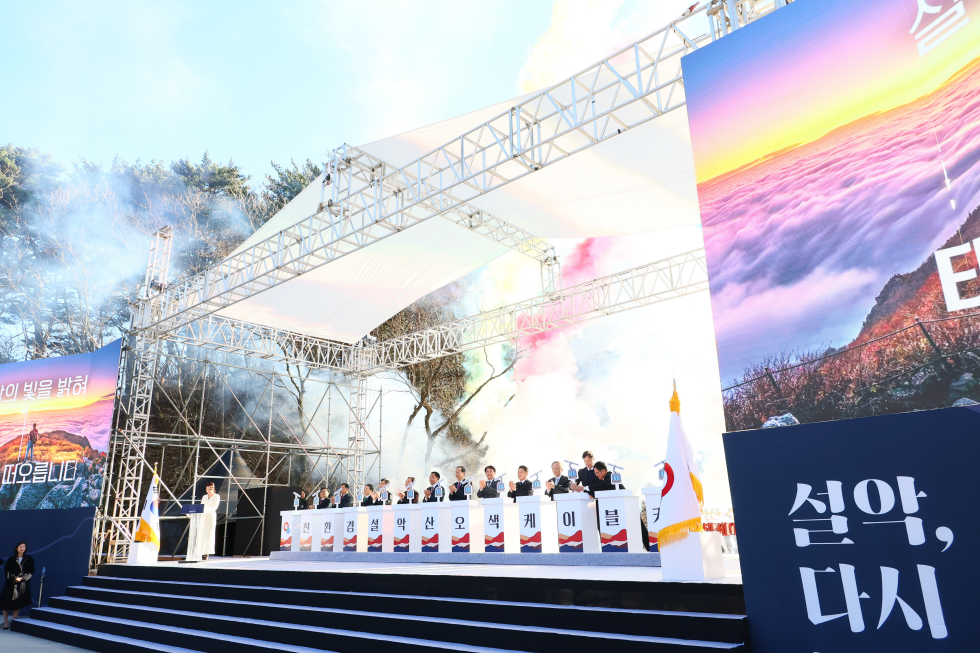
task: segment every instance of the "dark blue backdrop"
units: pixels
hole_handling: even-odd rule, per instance
[[[41,569],[47,569],[42,600],[46,605],[47,597],[64,595],[66,586],[80,584],[82,577],[87,574],[93,529],[94,507],[84,508],[0,511],[0,555],[4,562],[10,557],[17,542],[24,539],[28,545],[28,554],[34,558],[37,571],[31,580],[32,600],[36,606],[41,583]]]
[[[980,573],[977,562],[978,524],[972,511],[978,495],[977,465],[980,460],[980,415],[972,406],[725,434],[724,439],[737,529],[747,612],[753,650],[758,653],[873,651],[975,651]]]

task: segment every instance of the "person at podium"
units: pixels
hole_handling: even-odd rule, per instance
[[[465,477],[465,468],[462,466],[457,466],[455,472],[456,482],[452,484],[449,499],[451,501],[467,500],[465,493],[465,484],[463,481]]]
[[[299,494],[299,502],[298,509],[301,510],[308,509],[310,502],[307,497],[307,493],[304,489],[300,489]]]
[[[432,502],[443,501],[445,497],[440,497],[436,496],[436,489],[440,482],[441,476],[438,472],[434,471],[430,473],[429,478],[430,485],[424,492],[423,502]]]
[[[214,482],[209,482],[205,487],[206,495],[202,497],[200,502],[204,507],[204,512],[201,521],[200,532],[198,536],[198,540],[203,548],[201,550],[203,560],[207,560],[209,556],[215,553],[215,539],[217,511],[221,500],[220,496],[216,492]]]
[[[351,507],[352,503],[352,498],[350,494],[349,485],[346,483],[342,483],[340,488],[341,496],[338,508],[344,508]]]
[[[391,494],[390,481],[383,477],[379,482],[379,486],[377,490],[375,505],[385,505],[391,498]],[[387,497],[384,496],[387,489]]]
[[[331,507],[331,502],[327,488],[324,488],[319,491],[318,500],[316,504],[316,509],[326,509]]]
[[[361,502],[361,507],[369,507],[381,504],[378,493],[375,492],[372,484],[366,484],[363,489],[362,493],[364,498]]]
[[[597,478],[594,468],[594,458],[593,454],[589,449],[582,453],[583,464],[583,468],[578,471],[578,480],[573,490],[579,492],[585,491],[592,495],[589,489]]]
[[[407,492],[397,492],[398,499],[397,504],[400,505],[405,505],[413,503],[415,504],[419,503],[420,492],[413,489],[413,499],[408,499]],[[405,485],[406,488],[415,482],[415,478],[410,476],[406,478]],[[431,480],[431,474],[430,476],[430,482]]]
[[[533,495],[533,489],[531,480],[527,480],[528,470],[527,466],[521,465],[518,469],[518,482],[511,481],[509,484],[510,490],[507,494],[508,497],[512,498],[516,501],[517,497],[529,496]]]
[[[485,469],[486,480],[481,480],[479,484],[480,488],[477,493],[478,498],[497,498],[499,494],[497,487],[497,483],[495,479],[495,467],[488,465]]]
[[[554,495],[569,493],[570,489],[570,481],[567,476],[562,474],[562,467],[560,461],[554,461],[551,466],[552,471],[555,476],[546,482],[546,486],[545,495],[554,500]]]
[[[606,465],[601,461],[594,463],[594,473],[597,479],[592,481],[590,485],[586,490],[591,497],[595,499],[595,492],[600,491],[604,491],[618,489],[611,481],[608,477],[608,471]]]

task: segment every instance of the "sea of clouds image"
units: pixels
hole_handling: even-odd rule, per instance
[[[86,437],[93,448],[102,452],[107,451],[109,436],[111,429],[113,410],[113,397],[109,396],[82,407],[58,410],[45,410],[29,412],[26,416],[26,431],[25,427],[25,416],[22,412],[0,416],[0,446],[12,439],[20,437],[31,430],[33,423],[37,422],[39,432],[43,433],[60,430],[76,435]]]
[[[980,201],[980,59],[975,61],[932,93],[904,106],[855,121],[811,143],[779,153],[703,183],[698,188],[711,283],[712,308],[723,384],[739,378],[747,367],[779,353],[799,353],[847,344],[857,335],[880,290],[892,275],[914,270],[948,239]]]

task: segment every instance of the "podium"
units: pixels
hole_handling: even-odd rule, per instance
[[[484,553],[484,546],[483,509],[478,500],[463,500],[450,503],[451,508],[452,528],[451,532],[452,544],[451,551],[455,553]]]
[[[181,512],[187,516],[189,520],[187,552],[184,562],[189,563],[202,561],[203,557],[203,548],[200,536],[202,530],[204,517],[204,506],[200,504],[188,504],[181,507]]]
[[[342,550],[345,552],[367,552],[367,535],[368,519],[366,508],[358,507],[349,507],[340,509],[343,521],[343,546]]]
[[[598,506],[601,552],[606,553],[629,552],[627,553],[645,553],[642,543],[639,512],[639,497],[635,496],[631,490],[609,490],[595,492]]]
[[[309,552],[313,550],[313,540],[315,528],[314,522],[318,520],[318,515],[313,514],[316,511],[307,509],[307,510],[300,511],[299,550],[305,552]]]
[[[317,514],[317,518],[319,537],[319,543],[314,538],[314,549],[323,552],[330,552],[342,550],[342,543],[338,550],[337,543],[340,538],[336,538],[335,534],[340,527],[339,513],[336,509],[327,509],[311,511]]]
[[[520,551],[520,527],[518,507],[509,497],[483,498],[482,503],[484,510],[484,553],[516,553]]]
[[[392,551],[397,552],[419,553],[423,550],[421,545],[422,533],[422,515],[421,504],[408,503],[410,504],[396,504],[391,506],[393,514]]]
[[[554,495],[557,514],[557,541],[559,553],[601,553],[597,523],[596,501],[584,492],[571,492],[563,494]]]
[[[389,553],[393,552],[394,511],[392,505],[378,505],[364,508],[367,514],[367,552],[382,552]]]
[[[660,487],[646,487],[641,489],[641,494],[643,495],[646,506],[646,514],[648,531],[649,547],[650,552],[658,552],[657,532],[659,527],[658,522],[659,519],[662,487]]]
[[[299,541],[300,515],[298,510],[288,510],[286,511],[281,511],[282,523],[280,535],[280,551],[299,551]],[[188,551],[190,551],[190,542]]]
[[[542,494],[516,498],[519,513],[520,535],[520,553],[558,553],[557,513],[555,504],[546,496]]]
[[[446,553],[452,551],[452,524],[451,513],[452,503],[447,500],[440,502],[421,503],[421,553],[434,553],[439,552]]]

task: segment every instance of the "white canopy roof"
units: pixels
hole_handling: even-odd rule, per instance
[[[470,201],[474,206],[542,238],[597,237],[641,233],[699,223],[693,159],[686,111],[681,108]],[[507,253],[511,250],[440,218],[433,218],[221,311],[220,315],[352,343],[417,299]],[[516,104],[513,100],[406,133],[364,145],[358,148],[394,166],[402,166]],[[322,176],[312,183],[235,251],[240,251],[317,212]]]

